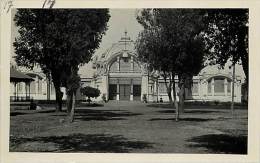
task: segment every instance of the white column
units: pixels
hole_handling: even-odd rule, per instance
[[[36,75],[35,88],[35,98],[38,99],[38,82],[39,80],[37,75]]]
[[[133,79],[131,79],[131,84],[130,97],[130,101],[133,101]]]
[[[236,84],[235,98],[235,102],[241,102],[241,84],[238,80]]]
[[[198,89],[197,87],[198,91],[198,94],[200,99],[203,99],[201,98],[203,93],[201,91],[201,86],[200,88],[201,82],[199,79],[198,84]]]
[[[134,67],[133,56],[131,56],[131,71],[134,71]]]
[[[148,96],[148,76],[146,75],[142,75],[142,79],[141,92],[141,100],[143,100],[143,96],[146,95]]]
[[[227,96],[227,84],[228,86],[227,78],[225,78],[224,81],[224,88],[225,96]]]
[[[157,79],[157,101],[158,103],[160,99],[159,96],[159,92],[160,94],[159,89],[159,79]]]
[[[108,102],[109,96],[109,78],[107,74],[106,76],[106,93],[107,91],[106,99]]]
[[[154,83],[154,89],[153,93],[154,91],[153,96],[153,100],[156,101],[157,101],[157,83],[155,78]]]
[[[119,96],[120,91],[119,88],[120,90],[119,83],[119,79],[117,82],[117,93],[116,100],[120,101],[118,100],[120,99]]]
[[[121,57],[117,56],[117,63],[118,65],[117,70],[120,71],[120,58]]]

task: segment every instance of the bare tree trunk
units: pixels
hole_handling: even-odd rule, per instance
[[[172,105],[173,103],[171,92],[172,88],[172,82],[170,77],[169,84],[168,86],[167,81],[167,76],[165,72],[164,73],[163,77],[164,79],[165,85],[167,90],[167,94],[169,99],[170,104]]]
[[[56,112],[61,112],[62,110],[62,100],[63,94],[60,89],[60,85],[59,82],[54,81],[53,83],[54,83],[56,98]]]
[[[75,109],[76,97],[76,93],[74,92],[72,93],[67,95],[67,112],[68,120],[69,122],[73,122],[74,121]]]
[[[231,95],[232,99],[231,104],[231,113],[233,117],[234,111],[234,94],[235,80],[235,63],[233,63],[233,67],[232,82],[232,90]]]
[[[172,104],[173,104],[172,96],[171,93],[171,89],[169,88],[167,88],[167,92],[169,99],[169,103]]]
[[[76,102],[76,93],[78,89],[79,87],[80,89],[80,78],[77,73],[78,69],[77,67],[72,67],[70,72],[67,73],[68,77],[67,82],[66,80],[67,96],[67,110],[69,122],[73,122],[74,120],[74,114]]]
[[[174,99],[175,113],[175,120],[178,121],[179,119],[179,109],[177,100],[176,95],[176,89],[175,84],[175,80],[173,80],[173,95]]]
[[[75,97],[76,99],[75,92],[73,92],[72,97],[72,106],[70,114],[70,122],[72,123],[74,121],[75,107],[75,101],[76,101]]]
[[[183,109],[184,103],[184,99],[185,87],[184,83],[181,83],[179,87],[180,87],[179,96],[179,112],[182,113],[184,112],[184,107]]]
[[[72,103],[72,97],[68,92],[67,95],[67,113],[69,117],[70,111],[71,113]]]
[[[90,105],[91,100],[89,96],[88,99],[88,104]]]

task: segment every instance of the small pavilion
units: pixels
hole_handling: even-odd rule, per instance
[[[35,80],[31,77],[21,72],[16,70],[15,68],[11,67],[10,70],[10,82],[13,83],[14,83],[14,87],[15,91],[14,92],[14,96],[10,96],[11,99],[9,100],[14,101],[27,101],[31,99],[30,96],[30,83]],[[17,84],[23,82],[25,83],[25,97],[19,96],[19,89],[17,88]]]

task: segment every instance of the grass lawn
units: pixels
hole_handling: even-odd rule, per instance
[[[225,106],[217,108],[212,106],[205,107],[195,106],[187,106],[179,122],[175,122],[175,114],[173,109],[166,105],[145,104],[138,102],[116,102],[111,101],[103,106],[90,107],[84,106],[80,106],[76,108],[75,123],[66,123],[66,112],[56,113],[53,106],[42,106],[43,110],[20,110],[19,107],[11,107],[10,120],[10,152],[91,152],[156,153],[212,153],[243,154],[247,154],[247,108],[240,107],[236,107],[234,117],[231,116],[229,108]]]

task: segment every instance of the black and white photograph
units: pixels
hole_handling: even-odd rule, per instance
[[[7,1],[4,12],[10,13],[10,54],[5,54],[9,59],[10,70],[9,85],[4,86],[9,90],[9,115],[8,152],[13,153],[97,153],[118,154],[122,153],[141,154],[206,154],[238,156],[247,156],[249,149],[248,137],[249,107],[249,80],[249,32],[251,27],[249,21],[250,11],[249,7],[231,8],[165,8],[112,8],[108,7],[82,8],[55,8],[55,0],[46,0],[37,8],[12,7],[14,1]]]

